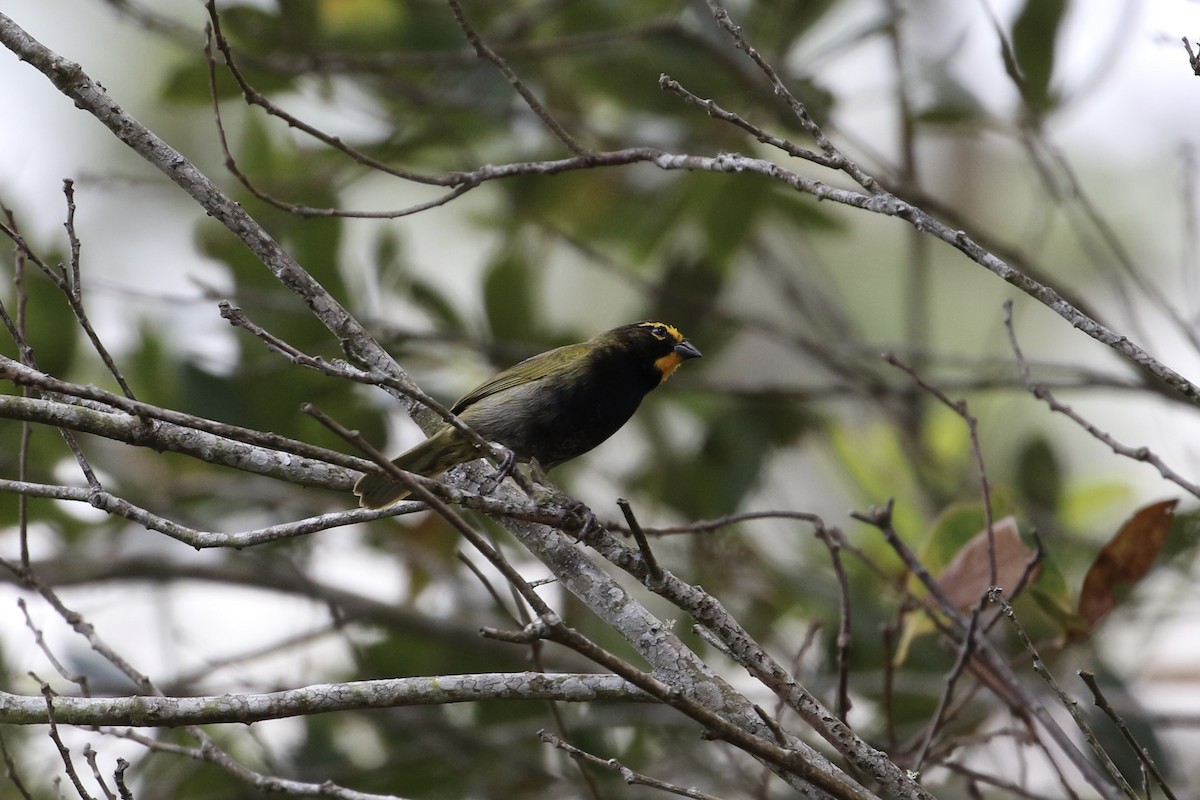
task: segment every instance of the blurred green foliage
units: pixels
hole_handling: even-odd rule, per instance
[[[494,367],[634,318],[664,318],[678,325],[705,353],[650,399],[633,422],[645,457],[615,474],[584,461],[556,475],[569,488],[610,487],[633,500],[644,525],[702,519],[780,505],[864,508],[896,498],[895,527],[936,574],[983,524],[979,477],[965,424],[878,362],[876,342],[901,326],[875,319],[837,286],[853,268],[896,267],[895,254],[836,210],[752,176],[657,172],[646,166],[514,178],[473,190],[486,199],[466,213],[479,269],[412,247],[423,226],[440,226],[457,206],[372,224],[290,214],[226,179],[237,200],[329,291],[375,328],[422,385],[447,401]],[[443,2],[287,0],[276,5],[222,7],[222,27],[249,82],[284,108],[302,98],[319,108],[309,121],[335,130],[346,107],[374,123],[341,138],[374,160],[427,174],[567,155],[492,66],[475,56]],[[652,145],[679,153],[767,152],[749,137],[658,88],[660,73],[803,146],[810,146],[796,120],[696,3],[578,0],[568,4],[467,2],[467,17],[563,124],[591,148]],[[917,736],[934,707],[955,654],[932,634],[913,637],[889,697],[881,677],[895,647],[905,572],[876,530],[855,524],[849,536],[875,567],[846,555],[848,587],[838,586],[826,549],[804,523],[776,520],[738,522],[685,540],[657,539],[665,562],[718,597],[774,653],[799,654],[806,625],[822,623],[803,670],[805,683],[833,697],[839,592],[851,594],[854,637],[848,664],[862,732],[886,748]],[[494,704],[309,717],[276,759],[302,778],[421,798],[562,797],[578,778],[551,763],[532,732],[554,723],[541,703]],[[181,355],[177,329],[144,323],[120,362],[142,400],[343,450],[349,448],[297,410],[310,401],[383,447],[397,411],[383,397],[297,367],[240,329],[228,331],[234,355],[218,365]],[[1097,505],[1088,485],[1073,484],[1058,443],[1044,434],[1014,435],[983,413],[995,518],[1010,513],[1047,536],[1046,562],[1024,608],[1039,635],[1052,638],[1068,626],[1077,579],[1095,545],[1068,511]],[[136,504],[216,530],[348,507],[351,497],[254,481],[187,459],[116,455],[106,448],[103,467],[112,489]],[[339,209],[365,196],[397,209],[429,198],[291,130],[253,108],[225,119],[238,167],[260,191],[289,203]],[[361,542],[373,558],[402,562],[406,587],[399,602],[462,633],[484,624],[511,625],[453,555],[457,540],[437,520],[423,518],[366,525]],[[573,743],[642,771],[738,797],[743,777],[696,754],[694,728],[657,708],[563,708]],[[830,45],[819,29],[854,1],[742,3],[738,22],[819,121],[834,118],[841,99],[822,82],[818,44],[844,56],[884,38],[892,21],[874,17]],[[229,232],[206,220],[197,226],[198,249],[227,269],[233,299],[258,325],[307,354],[341,358],[338,343]],[[303,676],[302,682],[522,668],[525,655],[463,650],[376,621],[349,669]],[[1056,112],[1057,37],[1068,3],[1027,0],[1011,25],[1011,71],[1029,113],[1041,119]],[[47,281],[28,280],[30,339],[44,371],[83,382],[106,380]],[[954,122],[965,139],[997,125],[963,80],[939,65],[925,64],[912,77],[924,90],[911,122],[921,130]],[[163,70],[161,101],[182,108],[209,104],[208,66],[191,51]],[[85,524],[53,503],[31,503],[31,518],[60,533],[64,558],[88,535],[145,536],[112,519]],[[232,797],[245,790],[212,768],[160,764],[147,774],[166,782],[176,770],[176,798]],[[634,659],[628,645],[571,599],[564,599],[565,616],[600,643]],[[67,451],[41,431],[30,449],[31,479],[46,480]],[[986,727],[992,708],[984,698],[966,704],[945,731],[965,737]],[[849,241],[863,254],[851,264],[824,264],[812,244]],[[885,276],[855,290],[908,314]],[[217,92],[225,109],[238,107],[241,91],[219,66]],[[310,569],[303,540],[280,546],[299,570]],[[0,525],[15,524],[18,504],[0,493]],[[16,447],[2,447],[0,473],[16,475]],[[20,424],[2,421],[0,438],[17,442]],[[364,275],[352,252],[366,252],[375,276]]]

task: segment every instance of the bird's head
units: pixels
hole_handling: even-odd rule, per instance
[[[659,382],[667,380],[685,360],[701,357],[700,351],[686,339],[676,327],[660,321],[641,321],[612,330],[600,335],[610,341],[609,343],[643,358],[655,368],[660,376]]]

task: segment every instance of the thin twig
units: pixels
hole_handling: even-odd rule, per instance
[[[1011,598],[1015,599],[1037,575],[1045,557],[1045,546],[1042,538],[1037,528],[1030,528],[1029,533],[1034,545],[1020,576],[1009,594]],[[999,622],[1001,615],[996,613],[983,627],[983,633],[988,633]]]
[[[603,759],[568,743],[558,736],[544,730],[538,730],[537,735],[542,742],[563,751],[578,761],[582,761],[617,772],[627,785],[640,785],[696,800],[721,800],[721,798],[694,788],[685,788],[656,779],[635,771],[623,765],[615,758]]]
[[[895,618],[887,620],[881,627],[883,671],[881,697],[880,702],[884,711],[888,746],[884,749],[888,752],[893,752],[899,742],[896,727],[895,688],[896,666],[896,639],[905,611],[900,609]]]
[[[81,800],[94,800],[84,787],[75,767],[70,751],[60,737],[54,707],[54,692],[48,683],[42,682],[41,688],[45,703],[48,721],[48,735],[55,745],[65,769]]]
[[[1177,485],[1194,496],[1200,497],[1200,485],[1191,482],[1168,466],[1164,460],[1147,447],[1132,447],[1122,443],[1084,418],[1071,407],[1057,400],[1050,390],[1033,379],[1031,371],[1017,340],[1012,312],[1012,301],[1005,301],[1005,324],[1013,352],[1028,390],[1036,398],[1045,402],[1052,411],[1062,414],[1073,421],[1118,455],[1149,464],[1155,468],[1163,478]]]
[[[977,639],[976,633],[979,627],[979,620],[985,605],[988,601],[984,594],[971,614],[967,631],[960,643],[954,664],[943,678],[944,688],[939,698],[937,706],[926,727],[926,731],[915,759],[913,769],[917,771],[921,770],[934,740],[942,724],[946,710],[952,699],[957,682],[966,669],[975,650]]]
[[[1043,679],[1075,722],[1098,762],[1102,766],[1112,782],[1131,800],[1138,800],[1135,792],[1096,737],[1080,711],[1078,702],[1066,694],[1042,660],[1039,653],[1017,618],[1013,608],[1004,597],[1002,589],[993,586],[988,592],[988,599],[999,607],[1009,622],[1018,639],[1032,660],[1031,666],[1036,674]]]
[[[967,625],[966,620],[958,610],[955,604],[904,540],[900,537],[893,524],[894,499],[889,499],[882,508],[877,507],[865,512],[852,512],[851,517],[879,529],[887,542],[901,559],[910,573],[915,576],[937,602],[942,612],[965,629]]]
[[[398,169],[376,160],[346,144],[338,137],[327,134],[284,111],[251,86],[238,66],[229,43],[224,35],[215,0],[206,0],[205,7],[209,17],[212,35],[225,61],[226,65],[248,104],[261,107],[269,114],[282,120],[291,128],[297,129],[348,156],[353,160],[368,167],[411,182],[439,186],[453,186],[461,183],[453,177],[436,177]],[[211,62],[211,49],[205,50]]]
[[[130,399],[90,385],[82,385],[64,381],[0,355],[0,379],[7,380],[19,385],[33,387],[45,392],[94,401],[139,418],[157,420],[200,431],[249,445],[267,448],[352,469],[363,470],[367,465],[362,459],[271,433],[220,422]]]
[[[131,765],[130,762],[123,758],[118,758],[116,763],[117,765],[114,771],[114,781],[117,786],[121,800],[134,800],[133,794],[128,787],[125,778],[125,774]]]
[[[1096,704],[1114,723],[1127,743],[1140,760],[1144,771],[1148,771],[1152,775],[1155,782],[1169,800],[1176,800],[1176,796],[1166,781],[1146,748],[1141,745],[1134,736],[1125,720],[1116,712],[1108,702],[1092,672],[1087,670],[1081,670],[1077,673],[1092,692]],[[1144,793],[1149,797],[1148,785]]]
[[[852,707],[849,689],[849,659],[852,641],[851,630],[851,619],[850,586],[841,556],[841,549],[844,538],[839,530],[821,525],[816,530],[817,538],[824,543],[829,551],[832,564],[839,588],[839,623],[836,643],[837,648],[838,684],[836,709],[839,718],[845,723]]]
[[[71,258],[69,271],[60,264],[53,268],[36,253],[19,232],[12,214],[8,212],[8,224],[0,224],[0,232],[9,238],[23,257],[36,265],[39,269],[63,294],[76,320],[106,367],[127,397],[134,400],[132,390],[92,326],[84,306],[80,278],[81,270],[80,261],[81,245],[75,230],[74,220],[76,209],[74,197],[74,181],[66,178],[63,182],[63,190],[67,205],[67,216],[64,225],[66,230]],[[15,336],[18,342],[24,340],[19,326]],[[24,362],[33,367],[33,361],[23,358]]]
[[[590,151],[582,145],[561,125],[508,64],[508,63],[486,44],[467,19],[460,3],[456,0],[446,0],[466,38],[479,56],[495,66],[551,133],[559,139],[575,155],[587,155]]]
[[[701,107],[712,117],[730,123],[752,135],[757,141],[776,148],[793,157],[798,158],[827,167],[836,169],[840,167],[842,158],[824,153],[820,153],[801,147],[786,139],[771,134],[737,114],[726,110],[712,100],[695,95],[670,76],[664,74],[659,77],[659,87],[680,97],[687,102]]]
[[[678,534],[703,533],[714,531],[747,521],[767,519],[785,519],[798,520],[816,525],[822,520],[819,516],[810,512],[804,512],[784,510],[770,510],[764,511],[735,513],[709,520],[703,520],[676,526],[654,527],[643,527],[643,533],[658,536]],[[608,530],[623,533],[632,531],[615,523],[608,522],[604,524]]]
[[[820,149],[833,160],[833,167],[845,173],[871,194],[884,193],[877,181],[841,152],[809,114],[806,107],[793,93],[767,59],[747,41],[741,28],[733,22],[727,10],[713,0],[707,0],[709,8],[719,26],[727,32],[734,42],[768,78],[776,95],[784,100],[801,126],[813,139]]]
[[[469,570],[491,598],[500,612],[514,624],[521,625],[527,624],[529,620],[521,620],[517,613],[523,612],[523,608],[518,607],[518,612],[514,613],[506,604],[505,599],[483,572],[478,565],[468,558],[462,550],[457,550],[456,555],[457,559]]]
[[[35,643],[58,674],[66,680],[77,685],[83,697],[91,697],[88,678],[86,674],[68,671],[50,648],[41,629],[34,624],[24,598],[17,598],[17,604],[24,617],[26,626],[32,632]],[[23,564],[18,576],[22,573],[28,574],[28,564]]]
[[[105,779],[97,763],[96,754],[90,743],[85,743],[82,752],[88,764],[92,771],[93,777],[107,800],[116,800],[115,796],[109,788]]]
[[[568,647],[589,658],[705,726],[711,736],[724,740],[802,779],[843,800],[871,800],[875,796],[851,780],[850,776],[824,770],[807,755],[790,748],[785,749],[734,724],[705,706],[596,644],[575,630],[566,626],[558,616],[552,615],[541,618],[524,631],[511,633],[494,631],[488,632],[516,643],[522,643],[539,636]]]
[[[900,369],[906,373],[923,389],[964,420],[968,429],[972,451],[980,481],[988,545],[989,573],[988,584],[993,585],[998,584],[998,567],[995,544],[994,522],[990,486],[978,432],[978,421],[970,412],[966,400],[953,401],[941,390],[927,381],[912,367],[904,363],[892,353],[885,353],[883,357],[885,362]]]
[[[326,375],[369,385],[385,387],[414,401],[432,411],[457,430],[476,446],[482,458],[486,457],[498,466],[510,463],[510,452],[502,446],[484,439],[444,405],[431,396],[384,373],[359,370],[341,361],[331,363],[322,358],[306,354],[250,320],[243,310],[223,300],[218,304],[221,315],[233,325],[244,329],[263,341],[269,349],[288,357],[291,362]],[[532,487],[522,474],[515,470],[508,473],[527,494],[532,494]]]
[[[67,205],[67,216],[64,225],[67,234],[70,250],[70,279],[64,289],[77,320],[98,355],[127,398],[136,399],[132,389],[107,348],[102,342],[92,326],[84,306],[81,281],[81,243],[75,230],[75,218],[76,208],[74,190],[74,181],[68,178],[63,180],[63,191]]]
[[[120,672],[142,693],[154,693],[154,687],[149,677],[137,669],[106,642],[89,622],[79,613],[69,608],[65,604],[51,588],[32,576],[22,576],[24,585],[38,592],[42,597],[69,626],[89,644],[90,648]],[[14,565],[4,559],[0,559],[0,566],[17,574]]]
[[[33,797],[25,786],[18,772],[16,764],[4,738],[2,731],[0,731],[0,758],[2,758],[5,766],[5,776],[8,780],[19,793],[24,800],[33,800]]]
[[[778,721],[769,714],[760,706],[756,704],[754,708],[759,717],[775,737],[776,742],[782,745],[786,745],[788,741],[788,736]]]
[[[661,584],[663,577],[663,571],[652,551],[647,538],[636,518],[628,500],[621,498],[616,501],[623,514],[631,532],[635,539],[648,573],[649,580],[656,584]]]
[[[320,783],[311,783],[286,779],[256,771],[238,762],[205,735],[200,746],[188,746],[142,734],[132,729],[106,731],[111,735],[132,741],[152,752],[167,753],[187,757],[199,762],[213,764],[261,794],[277,794],[296,797],[318,797],[333,800],[406,800],[390,793],[386,795],[359,791],[340,786],[332,781],[327,780]]]
[[[1185,36],[1181,38],[1188,55],[1189,63],[1195,75],[1200,76],[1200,54],[1194,52],[1191,44],[1188,38]]]
[[[1001,777],[987,774],[957,762],[948,761],[938,764],[943,768],[968,778],[972,781],[990,786],[1000,790],[1006,794],[1027,800],[1061,800],[1061,797],[1057,798],[1033,792],[1014,782]]]
[[[32,351],[27,338],[27,316],[28,294],[25,283],[26,253],[20,246],[14,246],[14,272],[13,281],[17,299],[16,320],[11,320],[1,300],[0,313],[16,344],[23,364],[30,365],[33,359]],[[21,494],[18,498],[18,523],[21,569],[28,571],[30,563],[29,535],[29,499]],[[21,439],[18,452],[18,480],[25,481],[29,476],[29,460],[33,431],[32,423],[22,420]],[[16,229],[15,217],[11,210],[4,208],[10,226]],[[32,393],[30,387],[22,386],[20,391],[23,397],[29,398]]]
[[[27,259],[35,264],[64,294],[73,312],[84,328],[101,356],[111,363],[111,359],[91,328],[81,304],[72,293],[65,271],[60,264],[57,270],[53,269],[31,249],[19,232],[13,214],[5,207],[8,224],[0,223],[0,232],[9,237],[22,255],[20,263]],[[85,479],[94,490],[102,490],[100,483],[72,432],[59,427],[60,435],[75,459]],[[36,369],[37,365],[32,350],[23,333],[23,327],[14,324],[5,311],[3,315],[5,324],[20,348],[21,359],[20,368]],[[17,364],[5,357],[0,356],[3,362]],[[25,300],[21,299],[18,305],[23,306]],[[2,369],[0,369],[0,377],[5,377]],[[25,312],[22,307],[19,317]]]

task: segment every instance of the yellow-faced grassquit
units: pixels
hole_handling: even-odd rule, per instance
[[[702,355],[675,327],[658,321],[644,321],[609,330],[581,343],[567,345],[530,357],[503,371],[458,400],[450,410],[481,437],[509,448],[519,461],[533,461],[547,470],[585,453],[606,440],[629,420],[645,395],[670,377],[683,361]],[[454,466],[482,457],[475,445],[454,427],[447,425],[391,462],[401,469],[430,478]],[[363,507],[381,507],[404,498],[408,491],[383,473],[364,474],[353,488]]]

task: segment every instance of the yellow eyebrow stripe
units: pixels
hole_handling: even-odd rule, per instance
[[[666,323],[655,321],[647,321],[638,324],[641,327],[661,327],[667,330],[676,342],[681,342],[684,338],[683,334],[675,327]]]

